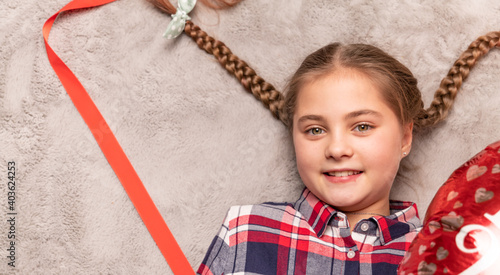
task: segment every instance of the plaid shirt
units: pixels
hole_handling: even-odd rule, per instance
[[[231,207],[219,233],[214,239],[205,258],[198,270],[199,274],[321,274],[396,274],[397,268],[410,244],[420,229],[421,225],[415,203],[391,201],[391,216],[376,216],[360,221],[354,228],[352,234],[345,214],[336,210],[318,199],[306,188],[295,204],[286,204],[266,203],[258,205],[237,206]]]

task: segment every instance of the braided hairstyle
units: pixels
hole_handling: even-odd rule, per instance
[[[339,69],[354,69],[367,75],[379,89],[386,102],[398,117],[403,125],[413,122],[416,130],[435,125],[446,118],[460,87],[477,61],[494,47],[500,47],[500,32],[490,32],[474,41],[460,56],[441,83],[439,88],[435,93],[434,98],[429,108],[425,109],[420,92],[417,86],[417,81],[408,68],[383,51],[371,45],[359,44],[343,45],[336,43],[325,46],[306,57],[287,85],[284,112],[285,116],[283,120],[290,130],[293,128],[293,117],[298,93],[304,85],[315,79],[332,73]]]
[[[298,91],[308,76],[328,73],[335,69],[329,65],[337,65],[358,69],[368,74],[383,87],[388,88],[388,92],[384,94],[385,98],[389,105],[398,116],[402,123],[414,122],[414,129],[418,129],[433,126],[446,118],[453,104],[458,91],[462,84],[477,61],[494,47],[500,47],[500,32],[491,32],[480,37],[470,44],[467,50],[462,53],[441,83],[429,108],[424,109],[420,91],[417,87],[417,81],[412,74],[409,69],[387,54],[376,47],[360,44],[349,45],[331,44],[315,52],[307,57],[292,78],[287,86],[287,94],[286,98],[269,83],[263,79],[244,61],[240,59],[222,42],[211,37],[191,21],[186,21],[184,32],[195,41],[200,48],[215,56],[219,63],[239,80],[246,90],[250,92],[268,108],[275,117],[280,120],[291,129],[294,110]],[[200,0],[205,6],[215,9],[222,9],[232,7],[243,0]],[[168,14],[176,14],[176,8],[167,0],[147,0]],[[371,66],[377,64],[381,66]]]
[[[479,37],[469,45],[468,49],[462,53],[458,59],[455,62],[445,78],[441,81],[440,86],[434,95],[434,98],[430,107],[423,112],[416,119],[416,123],[422,127],[432,126],[445,119],[453,103],[459,89],[471,70],[479,59],[489,52],[493,47],[500,47],[500,32],[496,31]]]
[[[287,86],[287,95],[285,101],[286,124],[290,130],[293,128],[293,118],[296,107],[298,94],[302,89],[303,86],[325,76],[330,75],[339,70],[352,69],[367,76],[378,89],[388,105],[399,119],[401,124],[405,125],[413,121],[413,120],[423,108],[423,104],[420,91],[417,87],[417,81],[408,68],[386,53],[375,46],[363,44],[355,44],[343,45],[339,43],[334,43],[323,47],[309,55],[305,59],[293,76]]]
[[[284,99],[283,95],[275,89],[273,85],[267,82],[259,76],[256,73],[246,62],[240,59],[235,55],[231,51],[224,43],[210,36],[191,21],[187,21],[185,27],[184,32],[195,41],[197,45],[208,53],[213,55],[225,69],[239,80],[246,90],[250,92],[270,110],[274,117],[283,121],[284,116],[282,114]],[[216,9],[221,9],[233,6],[242,0],[201,0],[202,3],[209,7]],[[161,10],[169,14],[175,14],[176,10],[168,0],[148,0]]]

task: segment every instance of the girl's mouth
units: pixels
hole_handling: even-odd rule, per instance
[[[345,177],[355,175],[362,173],[361,171],[335,171],[333,172],[325,172],[324,174],[329,176],[336,177]]]
[[[350,183],[358,181],[357,180],[363,173],[362,171],[346,170],[344,171],[332,171],[323,173],[327,181],[334,184],[343,184]]]

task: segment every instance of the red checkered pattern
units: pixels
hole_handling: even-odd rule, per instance
[[[266,203],[258,205],[236,206],[230,209],[219,233],[214,239],[199,269],[197,274],[336,274],[396,274],[397,268],[410,244],[420,229],[421,225],[415,204],[407,202],[391,201],[391,215],[386,217],[378,216],[363,220],[356,224],[351,235],[346,215],[319,200],[306,188],[295,204]]]

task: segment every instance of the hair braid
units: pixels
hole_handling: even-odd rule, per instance
[[[224,43],[210,36],[191,21],[187,21],[184,29],[185,33],[195,41],[199,47],[208,53],[214,55],[218,61],[227,71],[235,76],[239,80],[246,90],[250,92],[270,110],[274,117],[284,122],[283,108],[284,104],[284,97],[281,92],[277,91],[272,84],[268,83],[264,79],[257,75],[255,71],[244,61],[235,56],[231,51]],[[203,3],[209,7],[221,9],[236,5],[240,0],[204,0]],[[166,0],[148,0],[165,13],[173,14],[177,10]]]
[[[421,111],[415,122],[418,126],[423,127],[432,126],[445,119],[450,109],[453,104],[458,91],[462,84],[469,74],[470,71],[479,59],[495,47],[500,47],[499,39],[500,37],[500,32],[491,32],[482,36],[481,36],[473,42],[470,45],[467,50],[462,53],[449,71],[446,77],[442,80],[439,88],[435,93],[434,98],[429,108]]]
[[[266,106],[276,118],[283,120],[283,116],[281,113],[283,109],[284,101],[283,95],[275,89],[273,85],[267,82],[259,76],[256,73],[246,62],[240,59],[235,55],[231,51],[223,42],[219,41],[208,35],[196,25],[192,21],[186,22],[185,32],[189,36],[196,42],[199,47],[208,53],[214,55],[218,61],[228,72],[232,74],[240,81],[242,85]]]
[[[214,55],[218,61],[228,72],[232,74],[240,81],[242,85],[267,107],[275,117],[285,123],[287,123],[285,105],[285,99],[282,93],[278,91],[269,83],[256,74],[256,72],[244,61],[235,56],[231,51],[224,43],[210,36],[191,21],[187,21],[184,32],[196,42],[199,47],[208,53]],[[446,77],[441,81],[440,86],[435,93],[430,107],[426,109],[421,108],[414,120],[415,125],[415,129],[429,127],[435,125],[446,118],[453,104],[459,89],[478,60],[486,54],[494,47],[500,47],[500,32],[491,32],[480,37],[470,44],[467,50],[462,53],[449,71]],[[204,4],[209,7],[216,9],[224,9],[235,5],[243,0],[199,0]],[[175,14],[176,8],[167,0],[147,0],[163,11],[169,14]],[[417,105],[424,106],[421,97]]]

